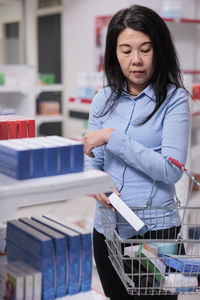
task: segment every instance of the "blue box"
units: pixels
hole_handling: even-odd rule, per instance
[[[48,296],[53,299],[52,296],[54,297],[54,279],[53,256],[53,244],[52,239],[23,223],[17,220],[12,220],[7,222],[7,231],[6,235],[7,247],[6,245],[8,261],[12,260],[10,259],[18,260],[21,255],[21,260],[36,268],[38,271],[42,272],[43,278],[43,282],[42,289],[44,298],[48,299],[47,295]]]
[[[31,164],[31,177],[34,178],[43,177],[45,176],[45,172],[44,167],[45,166],[44,161],[44,154],[43,150],[40,145],[38,145],[32,141],[34,141],[35,140],[25,138],[27,139],[17,139],[11,140],[11,143],[18,145],[20,145],[30,150],[30,152],[31,158],[30,156]]]
[[[19,219],[20,221],[52,238],[53,242],[53,250],[55,258],[54,272],[56,273],[56,291],[55,296],[58,297],[64,297],[66,294],[66,243],[65,236],[50,228],[44,225],[29,218],[25,217],[26,218],[21,218]]]
[[[81,246],[80,265],[80,291],[85,292],[90,290],[91,289],[92,269],[92,239],[91,232],[72,223],[65,220],[59,218],[50,214],[45,214],[44,217],[54,222],[72,230],[80,234],[81,241],[80,239]]]
[[[80,234],[76,233],[75,232],[56,223],[43,217],[35,217],[35,215],[32,219],[65,235],[66,239],[67,247],[67,294],[71,295],[75,294],[79,292],[79,281],[80,275],[79,277],[80,267]]]
[[[71,157],[71,168],[70,166],[71,173],[73,173],[82,172],[84,169],[84,147],[82,142],[74,140],[65,138],[58,136],[52,136],[51,139],[65,143],[65,144],[70,146],[71,150],[70,149],[71,153],[70,155]]]
[[[31,177],[31,157],[30,150],[29,150],[24,147],[19,145],[15,145],[11,143],[12,139],[7,141],[0,141],[0,172],[9,176],[13,177],[17,179],[27,179]]]

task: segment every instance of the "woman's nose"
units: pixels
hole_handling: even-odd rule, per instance
[[[131,64],[136,65],[140,65],[142,62],[140,55],[138,52],[133,52],[131,58]]]

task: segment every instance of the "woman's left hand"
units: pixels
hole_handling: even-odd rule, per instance
[[[93,149],[97,147],[101,146],[108,143],[110,137],[114,129],[110,128],[106,128],[102,129],[94,131],[90,131],[86,133],[82,140],[84,144],[84,153],[91,157],[94,157],[94,155],[92,152]]]

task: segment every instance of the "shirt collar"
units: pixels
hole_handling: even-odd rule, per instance
[[[143,91],[134,98],[134,101],[136,101],[140,99],[140,96],[141,98],[144,94],[145,95],[151,99],[151,100],[156,101],[155,91],[154,90],[152,86],[152,84],[149,84]],[[123,95],[126,96],[130,97],[129,93],[128,95],[127,83],[124,84]]]

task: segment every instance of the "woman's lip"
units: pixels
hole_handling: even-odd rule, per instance
[[[143,73],[145,71],[141,71],[137,70],[139,71],[132,71],[132,73]]]

